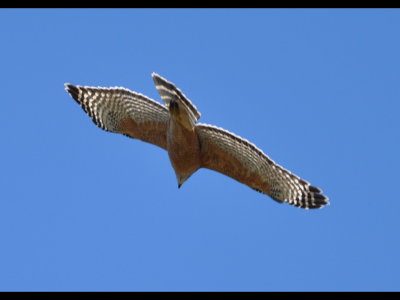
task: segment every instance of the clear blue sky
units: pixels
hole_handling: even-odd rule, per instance
[[[398,193],[400,159],[400,10],[372,9],[269,9],[157,9],[44,9],[24,10],[2,9],[0,15],[1,154],[0,159],[0,291],[377,291],[400,290],[400,197]],[[278,203],[227,177],[208,170],[200,170],[179,190],[166,152],[152,145],[99,130],[64,90],[64,83],[101,86],[123,86],[161,101],[150,76],[155,71],[175,83],[195,104],[202,114],[200,121],[225,128],[253,142],[278,163],[322,189],[330,197],[331,205],[320,210],[308,211]]]

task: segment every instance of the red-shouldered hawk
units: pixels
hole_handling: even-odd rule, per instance
[[[328,198],[322,194],[322,191],[278,165],[252,143],[236,135],[221,128],[206,124],[196,123],[201,116],[197,109],[187,97],[172,83],[157,74],[153,73],[152,77],[165,106],[143,95],[124,88],[116,87],[112,88],[77,86],[70,84],[65,84],[67,90],[70,94],[91,118],[95,124],[104,130],[118,133],[156,145],[168,151],[169,157],[177,178],[179,188],[194,172],[201,168],[207,168],[224,174],[262,193],[269,195],[272,199],[306,209],[319,208],[329,203]]]

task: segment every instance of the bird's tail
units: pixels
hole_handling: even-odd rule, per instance
[[[152,77],[158,91],[160,95],[166,106],[170,108],[170,104],[174,105],[174,102],[178,104],[179,108],[182,108],[184,112],[179,112],[181,117],[185,116],[186,121],[184,121],[189,123],[190,127],[194,127],[194,125],[200,117],[201,115],[194,104],[178,89],[175,85],[159,75],[155,73],[152,73]],[[176,109],[173,106],[172,109]]]

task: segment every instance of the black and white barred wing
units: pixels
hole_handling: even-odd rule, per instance
[[[133,92],[124,88],[106,88],[98,87],[76,86],[69,84],[65,84],[66,89],[73,98],[91,118],[96,125],[104,130],[121,134],[153,144],[165,149],[167,148],[166,141],[166,133],[169,116],[168,110],[161,104],[141,94]]]
[[[323,195],[321,190],[311,185],[307,182],[278,165],[253,144],[244,139],[233,134],[223,129],[214,126],[203,124],[199,124],[195,127],[199,137],[201,152],[201,167],[207,168],[224,174],[260,192],[268,195],[273,199],[279,202],[285,202],[295,206],[308,209],[319,208],[329,203],[327,197]]]

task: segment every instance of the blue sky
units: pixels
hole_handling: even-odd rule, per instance
[[[400,10],[391,9],[117,9],[0,9],[0,79],[2,91],[0,178],[0,291],[400,291],[400,217],[400,198],[398,194],[400,139]],[[64,90],[64,83],[101,86],[123,86],[162,102],[149,75],[155,71],[175,83],[194,103],[202,114],[200,121],[225,128],[253,142],[279,164],[324,190],[332,205],[319,210],[308,211],[278,203],[223,175],[207,170],[200,170],[179,189],[166,152],[152,145],[99,130]]]

